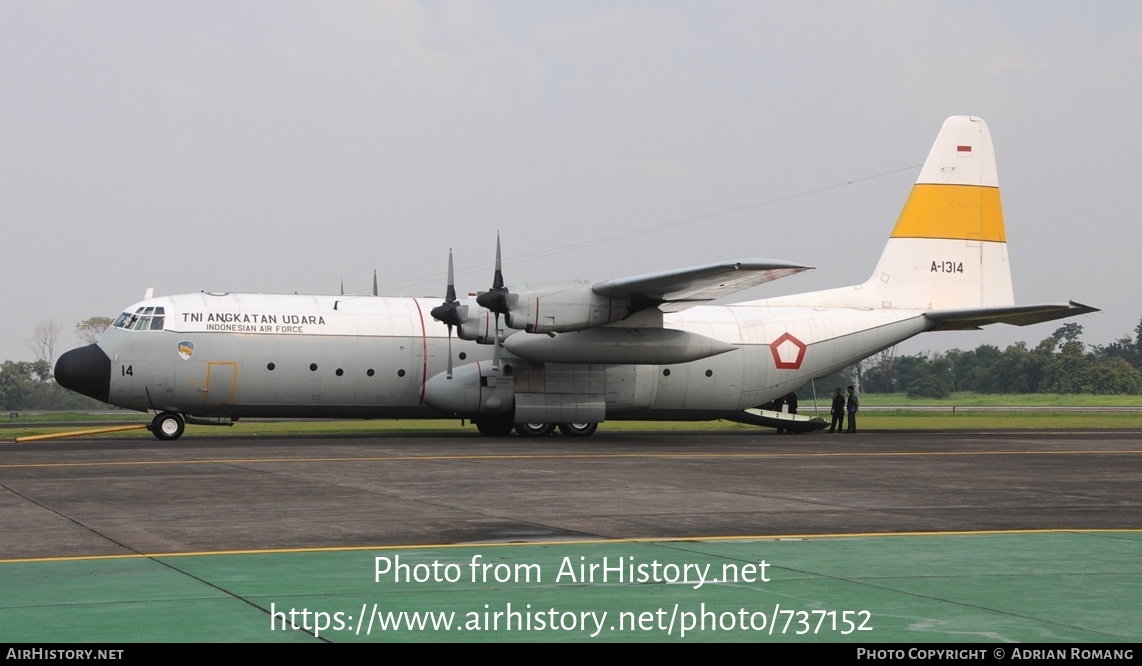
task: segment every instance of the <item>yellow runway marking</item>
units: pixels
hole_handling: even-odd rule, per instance
[[[845,452],[823,453],[637,453],[529,454],[482,454],[415,456],[320,458],[267,458],[180,460],[34,463],[0,464],[0,469],[74,467],[156,466],[212,464],[293,463],[352,462],[405,462],[428,461],[493,460],[593,459],[643,459],[647,458],[670,459],[738,459],[817,458],[938,457],[1040,455],[1134,455],[1142,453],[1142,449],[1127,449],[1097,450],[1084,449],[1080,450],[962,451],[928,452]]]
[[[864,538],[1011,535],[1054,534],[1102,534],[1107,533],[1142,534],[1142,529],[1077,529],[1054,528],[1048,529],[980,530],[903,532],[729,536],[651,537],[513,542],[484,542],[437,544],[378,545],[372,546],[286,548],[255,550],[233,550],[90,556],[47,557],[15,559],[0,559],[0,564],[131,559],[146,559],[212,556],[321,553],[436,549],[492,548],[509,547],[597,545],[624,543],[675,543],[753,541],[780,541]]]

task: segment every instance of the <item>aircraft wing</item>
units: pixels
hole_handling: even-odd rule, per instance
[[[602,296],[629,299],[633,310],[656,306],[664,312],[676,312],[741,291],[754,286],[794,274],[812,268],[782,261],[759,259],[745,259],[737,261],[706,265],[605,281],[592,285],[592,291]]]
[[[1098,311],[1100,309],[1071,301],[1067,304],[1047,304],[1020,306],[973,308],[954,310],[938,310],[925,313],[925,316],[936,324],[931,330],[975,330],[984,325],[995,323],[1003,323],[1020,326],[1025,326]]]

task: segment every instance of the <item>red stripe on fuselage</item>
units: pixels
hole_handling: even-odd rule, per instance
[[[426,324],[423,316],[423,312],[417,299],[413,299],[418,311],[418,317],[420,321],[422,330],[422,369],[421,386],[419,398],[419,404],[423,404],[426,389],[427,373],[427,337]]]

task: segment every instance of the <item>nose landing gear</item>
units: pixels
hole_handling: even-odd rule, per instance
[[[180,414],[173,412],[163,412],[155,416],[148,428],[156,438],[162,441],[171,441],[176,440],[181,437],[185,430],[185,420]]]

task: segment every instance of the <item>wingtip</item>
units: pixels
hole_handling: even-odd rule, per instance
[[[1072,300],[1069,303],[1070,307],[1082,311],[1075,314],[1084,314],[1088,313],[1101,312],[1101,309],[1083,304]]]

